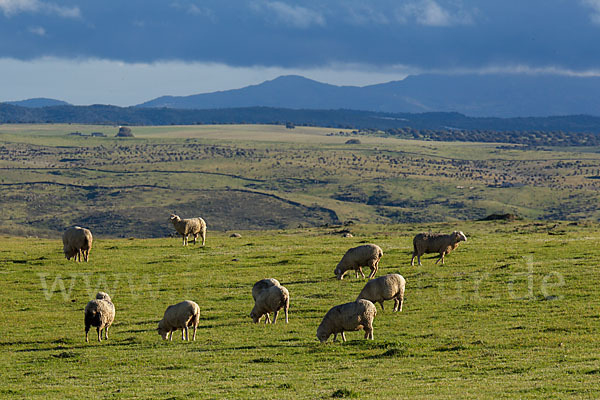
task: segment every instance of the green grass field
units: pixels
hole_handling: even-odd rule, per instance
[[[256,231],[241,231],[242,239],[209,230],[206,248],[191,245],[184,249],[179,238],[149,239],[95,239],[89,263],[67,262],[63,257],[59,240],[9,237],[0,237],[0,397],[36,399],[71,398],[327,399],[331,398],[390,399],[474,398],[478,399],[553,398],[595,399],[600,397],[600,302],[598,298],[600,225],[593,223],[520,222],[460,222],[436,224],[352,225],[341,227]],[[348,342],[319,344],[315,330],[326,311],[332,306],[354,300],[365,282],[351,276],[341,281],[333,279],[333,269],[347,248],[366,242],[378,243],[384,251],[378,276],[398,271],[408,280],[403,313],[391,313],[392,302],[387,302],[385,312],[379,308],[374,323],[374,341],[364,341],[362,332],[347,333]],[[254,282],[265,277],[275,277],[289,290],[291,298],[290,323],[254,325],[248,315],[253,305],[251,289]],[[470,239],[448,256],[445,266],[434,266],[434,255],[426,256],[421,267],[409,267],[413,234],[429,230],[445,232],[462,229]],[[196,342],[182,342],[178,331],[171,342],[163,342],[155,329],[167,305],[186,299],[195,300],[201,307],[201,320]],[[111,294],[117,310],[109,341],[84,343],[83,308],[99,289]],[[355,237],[342,239],[340,231],[348,228]]]
[[[472,220],[494,213],[513,213],[530,219],[600,221],[600,149],[591,147],[563,148],[554,147],[528,148],[519,145],[419,141],[373,136],[358,136],[361,144],[345,144],[349,138],[336,129],[304,127],[293,129],[272,125],[132,127],[135,139],[115,139],[116,127],[76,125],[0,125],[0,206],[4,212],[0,216],[0,234],[57,238],[66,227],[76,224],[91,227],[94,233],[103,237],[166,237],[172,230],[167,221],[169,214],[175,212],[183,216],[201,215],[212,230],[254,229],[289,229],[347,222],[388,224]],[[90,137],[91,132],[102,132],[110,137]],[[80,132],[88,136],[73,136],[70,132]]]

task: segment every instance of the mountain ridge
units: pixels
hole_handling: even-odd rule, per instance
[[[71,105],[70,103],[60,100],[50,98],[40,97],[35,98],[31,98],[17,101],[7,101],[3,103],[14,105],[18,106],[30,108],[39,108],[55,106],[66,106]]]
[[[457,112],[474,117],[544,117],[558,115],[577,115],[582,114],[600,116],[600,77],[561,76],[548,74],[532,75],[500,74],[481,75],[473,74],[454,75],[436,74],[410,75],[402,80],[363,86],[339,86],[320,82],[297,75],[286,75],[254,85],[250,85],[242,88],[184,96],[162,96],[137,105],[134,107],[149,108],[207,109],[263,106],[296,109],[347,109],[394,113]]]

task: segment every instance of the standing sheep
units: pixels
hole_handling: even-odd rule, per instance
[[[274,312],[272,324],[275,324],[280,309],[284,309],[286,323],[288,323],[288,314],[290,298],[288,290],[284,287],[278,284],[277,285],[269,286],[258,292],[255,298],[255,304],[250,314],[250,316],[254,323],[258,323],[264,314],[266,315],[265,324],[270,322],[269,312]],[[271,281],[270,279],[257,282],[254,287],[265,281]],[[253,287],[253,298],[254,296],[254,289]],[[272,281],[278,282],[273,279]]]
[[[93,238],[91,233],[88,229],[75,226],[67,229],[63,234],[62,241],[63,239],[63,251],[67,260],[73,259],[75,261],[81,261],[82,254],[84,261],[88,262],[89,257],[89,253],[92,247]]]
[[[393,299],[394,301],[394,305],[393,312],[402,311],[402,307],[404,298],[405,286],[405,280],[400,274],[389,274],[384,276],[371,280],[366,284],[358,296],[357,300],[364,299],[368,300],[374,303],[379,303],[384,311],[383,301]]]
[[[177,232],[183,236],[183,244],[185,247],[188,243],[188,235],[193,235],[194,239],[194,244],[196,244],[197,237],[200,235],[202,242],[202,246],[206,245],[205,244],[206,230],[206,225],[205,221],[201,218],[182,219],[177,215],[171,213],[170,219]]]
[[[101,341],[101,333],[104,328],[105,339],[108,339],[108,330],[114,320],[115,314],[115,308],[109,295],[104,292],[98,292],[95,299],[88,302],[84,310],[85,336],[85,341],[89,343],[88,334],[91,325],[92,326],[96,327],[98,336],[98,341]]]
[[[414,258],[418,257],[418,265],[421,266],[420,257],[426,253],[436,253],[440,254],[440,258],[436,261],[435,265],[441,260],[444,265],[444,256],[448,254],[458,246],[461,241],[467,241],[467,238],[462,231],[455,231],[451,234],[429,233],[421,233],[416,235],[413,240],[413,246],[414,248],[411,260],[411,266],[414,266]]]
[[[355,270],[357,279],[359,272],[364,280],[365,277],[361,267],[366,266],[370,267],[371,271],[369,279],[373,278],[378,269],[378,264],[380,259],[383,255],[382,249],[378,246],[374,244],[367,244],[349,249],[342,258],[335,269],[334,272],[338,280],[342,280],[345,274],[349,270]]]
[[[333,342],[337,340],[337,333],[341,333],[342,339],[345,343],[346,340],[344,332],[365,329],[365,339],[374,339],[373,334],[373,320],[377,313],[375,306],[372,302],[364,299],[359,299],[357,301],[335,306],[327,312],[317,330],[317,337],[322,344],[327,341],[331,334],[334,334]]]
[[[165,340],[172,340],[172,335],[175,330],[182,329],[182,340],[186,340],[189,341],[189,333],[188,328],[193,326],[194,330],[192,340],[195,341],[196,333],[199,322],[200,310],[198,304],[192,301],[187,300],[176,304],[168,306],[164,314],[163,319],[159,322],[157,330],[159,335]]]

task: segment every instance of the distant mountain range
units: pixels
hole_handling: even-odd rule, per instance
[[[32,98],[28,99],[19,101],[10,101],[5,103],[18,106],[32,108],[40,108],[45,107],[67,105],[71,105],[64,101],[47,98]]]
[[[481,75],[457,75],[425,74],[416,76],[410,76],[403,80],[361,87],[351,86],[338,86],[322,83],[299,76],[283,76],[260,84],[232,90],[186,96],[163,96],[138,105],[143,108],[208,109],[264,106],[281,108],[323,110],[346,109],[395,113],[456,112],[475,117],[518,117],[584,114],[600,116],[600,77],[579,77],[548,75],[525,75],[503,74]]]
[[[403,80],[361,87],[353,86],[338,86],[319,82],[299,76],[282,76],[272,80],[238,89],[185,96],[162,96],[135,106],[141,108],[193,109],[198,110],[262,107],[302,110],[357,110],[390,113],[409,113],[454,112],[473,117],[499,117],[503,118],[578,115],[600,116],[600,77],[576,77],[572,76],[512,74],[460,75],[425,74],[407,77]],[[70,105],[63,101],[45,98],[37,98],[5,103],[30,108],[38,108]]]

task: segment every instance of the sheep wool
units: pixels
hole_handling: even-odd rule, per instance
[[[272,324],[275,324],[280,309],[284,310],[286,323],[288,323],[288,314],[290,299],[288,289],[278,284],[267,287],[262,290],[258,291],[257,295],[255,298],[255,304],[250,314],[250,316],[254,323],[258,323],[264,314],[266,315],[265,324],[270,322],[269,312],[274,312]],[[253,297],[254,295],[254,287],[253,289]],[[255,286],[260,283],[260,280]],[[273,281],[278,282],[273,279]]]
[[[381,277],[371,280],[364,286],[357,299],[365,299],[370,301],[373,303],[379,303],[383,311],[384,309],[383,301],[394,299],[394,305],[393,312],[402,311],[402,307],[403,303],[406,283],[404,277],[398,274],[388,274]]]
[[[461,241],[467,241],[467,238],[462,231],[455,231],[450,234],[432,233],[421,233],[416,235],[413,240],[413,248],[414,248],[411,260],[411,266],[414,266],[414,258],[417,257],[419,266],[422,266],[420,258],[424,253],[436,253],[440,254],[440,258],[436,261],[436,265],[440,260],[444,265],[444,257],[447,255],[457,247]]]
[[[189,341],[189,334],[188,327],[192,327],[194,328],[192,341],[195,341],[197,329],[199,323],[200,311],[198,304],[193,301],[187,300],[176,304],[168,306],[164,314],[163,319],[159,322],[157,330],[159,335],[165,340],[172,340],[172,335],[175,330],[182,329],[182,340],[186,340]]]
[[[276,286],[280,286],[280,285],[279,281],[273,278],[267,278],[259,281],[255,283],[252,289],[252,295],[255,302],[257,298],[260,293],[264,290],[270,288],[268,287]]]
[[[201,217],[186,219],[182,219],[177,215],[171,213],[170,220],[177,232],[183,236],[183,244],[185,247],[188,243],[188,236],[192,235],[194,239],[194,244],[196,244],[197,237],[200,235],[202,242],[202,246],[206,245],[205,244],[206,232],[206,223]]]
[[[362,329],[365,331],[365,339],[373,339],[373,320],[377,313],[376,309],[373,303],[368,300],[360,299],[356,301],[335,306],[327,312],[317,330],[317,337],[322,344],[327,341],[331,334],[334,334],[333,342],[337,340],[337,333],[341,333],[342,341],[346,341],[344,331],[356,331]]]
[[[370,279],[374,277],[378,269],[378,265],[383,253],[382,249],[378,246],[374,244],[367,244],[349,249],[344,255],[336,267],[334,273],[338,280],[342,280],[345,274],[349,270],[355,270],[357,279],[359,272],[364,280],[365,276],[362,270],[362,266],[366,266],[370,267],[371,271],[369,278]]]
[[[69,261],[72,257],[74,261],[80,261],[83,254],[84,261],[88,262],[89,257],[89,253],[92,247],[93,238],[90,230],[77,226],[68,228],[62,235],[63,245],[63,251],[65,256]]]
[[[89,342],[88,335],[91,326],[96,327],[97,331],[98,341],[101,342],[101,333],[104,329],[105,339],[108,339],[108,331],[115,318],[115,308],[109,295],[104,292],[98,292],[95,299],[87,303],[84,311],[85,337],[86,342]]]

